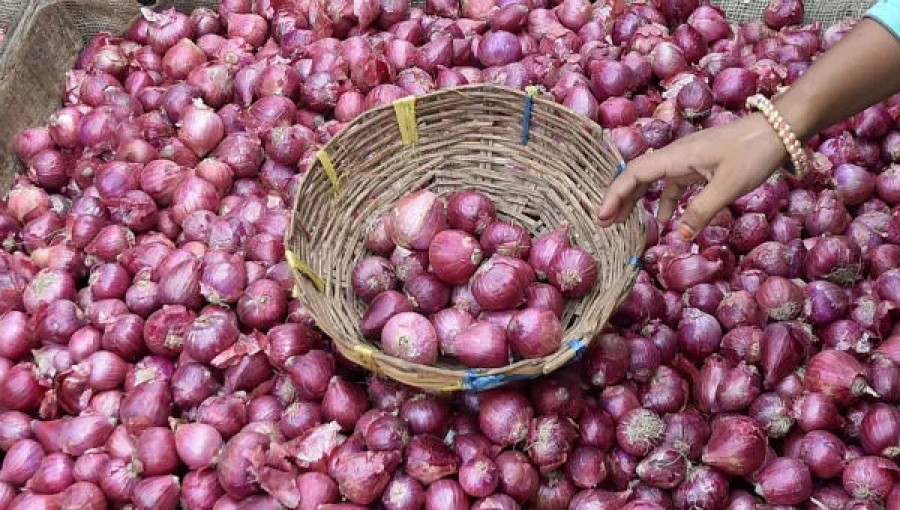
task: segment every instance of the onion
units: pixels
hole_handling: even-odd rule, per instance
[[[884,499],[892,489],[897,472],[897,466],[889,460],[880,457],[870,456],[863,456],[850,461],[845,468],[842,475],[843,487],[854,498],[878,501]]]
[[[807,372],[805,384],[809,390],[821,392],[831,397],[840,403],[846,404],[854,398],[867,393],[874,393],[865,379],[865,368],[851,356],[845,352],[830,349],[822,351],[811,358],[807,366]]]
[[[808,251],[804,261],[806,269],[806,275],[809,280],[824,279],[840,284],[848,284],[858,280],[860,273],[860,252],[858,247],[847,238],[843,236],[826,235],[820,238]]]
[[[470,314],[457,308],[448,308],[440,311],[430,317],[438,339],[441,353],[451,355],[455,355],[455,339],[458,334],[469,327],[475,321]]]
[[[516,258],[528,259],[531,247],[531,239],[527,231],[519,225],[510,222],[500,221],[494,221],[486,226],[481,234],[480,241],[485,254],[489,257],[495,254]]]
[[[551,262],[548,275],[551,283],[555,286],[568,298],[580,297],[590,292],[596,282],[598,269],[595,259],[583,249],[575,247],[561,248]]]
[[[428,248],[436,234],[446,228],[447,217],[444,205],[436,195],[427,190],[421,190],[402,198],[392,210],[389,228],[392,239],[396,245],[409,249],[424,250]]]
[[[390,260],[398,280],[405,282],[414,276],[424,271],[428,266],[428,257],[427,252],[414,252],[398,246],[392,252]]]
[[[485,436],[493,442],[502,446],[510,446],[524,441],[528,434],[529,426],[533,416],[533,410],[528,401],[521,393],[507,389],[499,389],[484,393],[480,396],[478,413],[480,426]]]
[[[534,278],[530,267],[521,265],[519,260],[501,255],[495,255],[479,267],[471,281],[471,288],[473,296],[481,309],[489,311],[511,309],[523,302],[525,290]]]
[[[401,312],[390,318],[385,324],[381,334],[382,345],[386,353],[415,363],[432,364],[437,361],[439,344],[436,332],[430,321],[423,316],[413,312]]]
[[[763,12],[763,19],[767,26],[777,30],[790,25],[797,25],[802,23],[804,15],[804,6],[803,2],[796,0],[772,0],[766,7]]]
[[[447,283],[459,285],[467,282],[474,273],[481,261],[482,252],[477,240],[472,236],[460,230],[445,230],[437,234],[429,247],[429,260],[433,271],[440,279]],[[503,250],[502,244],[496,251]]]
[[[748,417],[739,415],[719,417],[712,422],[710,439],[703,451],[702,460],[706,464],[736,476],[742,476],[752,473],[761,466],[764,459],[766,440],[764,432],[754,420]]]
[[[352,285],[356,294],[365,300],[370,301],[376,296],[382,292],[388,290],[392,290],[396,285],[396,281],[393,269],[389,261],[381,257],[373,256],[362,259],[354,268],[351,277]]]
[[[556,351],[559,347],[562,337],[563,329],[556,315],[551,310],[526,309],[513,316],[507,328],[507,334],[511,349],[516,354],[524,358],[537,358],[546,356]]]
[[[456,357],[468,366],[475,368],[495,368],[505,366],[509,361],[509,350],[506,335],[502,327],[490,322],[482,321],[474,323],[456,336],[454,349]]]

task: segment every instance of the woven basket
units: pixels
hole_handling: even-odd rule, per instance
[[[496,86],[474,85],[403,99],[359,116],[322,149],[299,189],[286,241],[288,258],[298,279],[297,293],[318,324],[348,359],[372,371],[416,387],[434,391],[479,390],[550,373],[577,357],[590,343],[631,288],[638,270],[636,262],[644,247],[645,231],[642,215],[635,209],[623,225],[600,229],[595,220],[596,208],[617,171],[625,167],[614,147],[605,140],[599,125],[555,103],[515,90]],[[371,221],[390,209],[403,195],[425,187],[439,194],[462,189],[476,189],[494,199],[500,217],[519,222],[536,235],[568,222],[574,243],[592,253],[599,263],[599,282],[588,296],[568,302],[562,321],[566,332],[560,350],[544,358],[519,361],[502,368],[472,370],[443,359],[435,366],[418,365],[385,354],[363,338],[357,327],[366,305],[354,295],[349,283],[352,268],[366,252],[363,242]]]

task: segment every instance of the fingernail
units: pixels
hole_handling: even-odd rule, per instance
[[[689,241],[693,239],[695,234],[693,229],[689,226],[683,223],[681,223],[678,228],[678,233],[684,240]]]

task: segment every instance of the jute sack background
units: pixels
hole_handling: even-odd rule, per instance
[[[0,0],[0,27],[8,27],[6,38],[0,49],[0,197],[8,190],[15,174],[21,170],[21,164],[11,149],[13,135],[28,127],[46,124],[48,116],[60,106],[65,72],[70,68],[83,44],[99,31],[124,32],[143,6],[162,8],[173,5],[185,13],[198,6],[215,7],[215,0],[77,0]],[[806,16],[808,20],[818,20],[826,27],[850,17],[859,17],[875,0],[806,0]],[[739,21],[758,19],[768,0],[724,0],[712,2],[724,8],[730,20]],[[411,0],[413,4],[423,4],[425,0]]]

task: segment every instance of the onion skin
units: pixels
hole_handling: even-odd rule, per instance
[[[507,328],[507,337],[513,352],[524,358],[537,358],[546,356],[558,350],[562,339],[563,329],[561,324],[555,314],[548,310],[526,309],[513,316]]]
[[[386,353],[415,363],[432,364],[438,360],[439,343],[434,327],[428,319],[421,315],[411,312],[402,312],[391,317],[385,325],[381,335],[382,345]]]
[[[486,227],[496,219],[496,212],[494,204],[490,198],[478,191],[467,190],[450,195],[447,208],[447,218],[450,227],[474,234],[480,235]]]
[[[766,440],[765,434],[755,421],[745,416],[736,415],[719,418],[712,423],[712,432],[709,443],[704,449],[702,458],[704,463],[736,476],[745,476],[755,471],[761,466],[764,459]]]
[[[389,227],[392,239],[397,246],[415,250],[427,250],[435,235],[447,227],[447,215],[445,206],[435,194],[427,190],[420,190],[400,200],[391,212]]]

